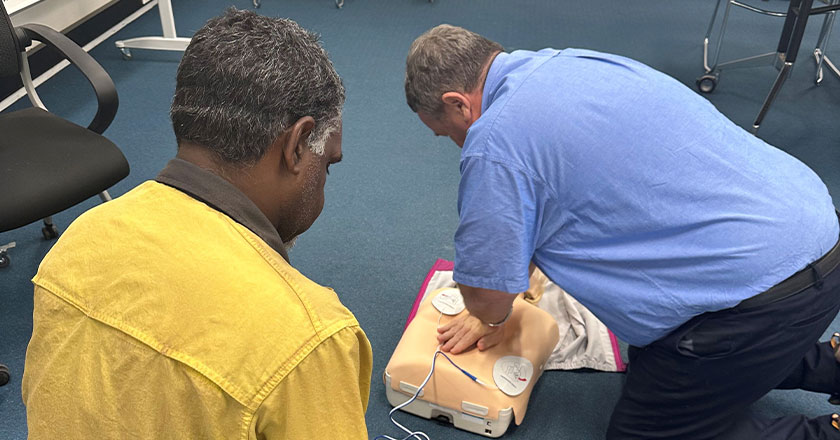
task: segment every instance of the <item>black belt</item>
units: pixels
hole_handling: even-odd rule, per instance
[[[751,308],[768,304],[787,298],[815,285],[819,288],[822,283],[822,279],[834,270],[840,265],[840,239],[832,249],[819,259],[809,265],[805,268],[767,290],[743,301],[738,304],[734,309],[742,309]]]

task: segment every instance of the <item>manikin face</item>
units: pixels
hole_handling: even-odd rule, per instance
[[[341,142],[342,136],[341,125],[331,134],[326,143],[323,155],[317,155],[307,148],[303,153],[301,160],[304,170],[298,195],[290,208],[293,213],[284,225],[283,231],[279,231],[284,243],[290,248],[297,236],[308,230],[322,212],[325,200],[324,189],[330,165],[338,163],[342,158]]]

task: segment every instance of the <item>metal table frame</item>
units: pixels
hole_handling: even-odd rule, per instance
[[[785,81],[789,75],[798,54],[808,19],[812,15],[826,14],[814,54],[817,63],[816,84],[820,84],[823,79],[823,67],[828,68],[840,78],[840,71],[825,54],[836,12],[840,7],[840,0],[822,0],[827,6],[813,8],[813,0],[791,0],[786,12],[771,11],[746,4],[738,0],[721,0],[716,5],[704,39],[703,62],[705,73],[697,79],[698,89],[704,93],[711,93],[716,86],[721,70],[739,67],[749,67],[771,63],[778,69],[779,73],[752,126],[752,131],[756,132]],[[765,15],[786,18],[776,51],[730,61],[718,64],[729,13],[732,5]],[[721,2],[727,2],[723,17],[723,21],[715,50],[710,63],[709,41],[716,22]]]

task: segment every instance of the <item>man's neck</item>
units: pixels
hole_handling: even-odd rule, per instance
[[[501,51],[499,51],[490,56],[482,68],[482,71],[476,88],[470,93],[470,97],[477,105],[478,110],[472,122],[474,122],[481,116],[483,103],[483,93],[486,83],[487,76],[492,63]]]
[[[278,213],[277,195],[265,190],[277,185],[265,184],[266,171],[262,168],[269,166],[271,157],[267,161],[265,156],[253,166],[246,168],[239,168],[235,165],[222,162],[211,150],[199,144],[184,142],[180,142],[176,157],[191,163],[220,177],[235,187],[251,200],[277,229],[280,217]]]
[[[219,162],[219,160],[213,157],[213,153],[206,147],[190,142],[180,142],[178,146],[176,157],[191,163],[201,168],[209,171],[220,176],[227,174],[223,171],[224,167]]]

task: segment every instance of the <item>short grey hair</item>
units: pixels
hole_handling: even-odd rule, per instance
[[[345,94],[343,85],[317,35],[304,29],[292,20],[261,16],[249,11],[230,8],[222,15],[210,20],[194,34],[178,67],[175,93],[170,114],[178,144],[185,141],[197,143],[211,150],[222,162],[246,166],[252,165],[262,158],[272,143],[301,117],[312,116],[316,122],[307,142],[315,154],[323,155],[326,141],[340,123]]]
[[[483,68],[493,54],[504,50],[501,45],[466,29],[446,24],[442,24],[429,30],[416,39],[410,47],[406,62],[405,91],[408,105],[415,112],[421,112],[437,117],[443,109],[441,98],[444,93],[451,91],[464,93],[473,91],[479,84]]]

